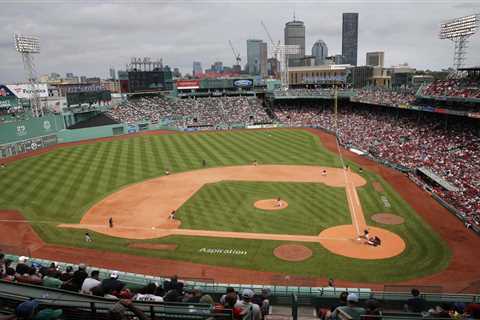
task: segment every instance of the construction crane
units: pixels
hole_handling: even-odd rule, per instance
[[[229,44],[231,48],[235,58],[236,62],[236,66],[240,66],[241,59],[240,55],[235,49],[231,41],[229,39]]]
[[[272,48],[272,51],[274,55],[274,58],[277,59],[278,47],[280,45],[280,41],[278,41],[278,45],[277,43],[276,45],[268,30],[266,26],[262,20],[261,19],[261,24],[266,33],[268,38],[269,38]]]

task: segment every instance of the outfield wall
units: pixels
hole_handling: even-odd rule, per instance
[[[178,130],[178,129],[166,126],[160,123],[156,124],[146,123],[129,124],[123,123],[122,124],[118,124],[95,127],[78,129],[66,129],[57,133],[58,139],[58,143],[65,143],[93,139],[124,135],[132,134],[140,132],[156,130]]]
[[[61,130],[65,129],[63,118],[61,115],[49,115],[39,118],[33,118],[4,124],[0,125],[0,145],[9,144],[34,138],[54,134]]]

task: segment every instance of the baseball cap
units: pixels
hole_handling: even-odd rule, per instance
[[[20,256],[18,259],[19,262],[22,263],[26,263],[28,261],[28,257],[24,256]]]
[[[242,297],[249,298],[253,298],[254,294],[253,290],[249,289],[244,289],[242,292]]]
[[[15,312],[17,317],[20,318],[28,318],[32,317],[36,309],[40,303],[39,302],[39,301],[32,299],[34,300],[29,300],[22,303],[17,306]]]
[[[119,275],[117,271],[113,271],[110,275],[110,278],[116,279],[120,276]]]
[[[354,302],[358,302],[359,298],[358,298],[357,294],[353,293],[349,293],[347,297],[347,301]]]

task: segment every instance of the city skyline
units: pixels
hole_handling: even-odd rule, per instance
[[[131,5],[121,2],[89,2],[85,5],[54,1],[28,2],[17,3],[6,1],[2,6],[0,22],[0,83],[21,82],[25,79],[21,58],[15,51],[13,41],[13,32],[40,37],[41,54],[35,56],[38,75],[55,72],[62,74],[69,72],[90,77],[95,76],[108,77],[110,66],[121,71],[132,56],[150,56],[155,59],[162,57],[165,64],[173,68],[178,67],[184,73],[192,73],[192,61],[200,61],[205,67],[222,60],[225,66],[233,65],[235,60],[228,43],[230,39],[240,52],[243,64],[247,59],[246,40],[250,38],[263,40],[269,44],[268,57],[271,58],[270,42],[260,24],[263,19],[275,41],[283,40],[285,23],[292,20],[294,10],[297,20],[303,21],[306,27],[305,46],[307,53],[317,39],[323,39],[328,45],[330,55],[341,53],[343,12],[358,12],[360,16],[359,33],[358,64],[362,65],[366,51],[386,51],[385,67],[406,62],[419,69],[438,70],[452,66],[453,42],[437,39],[441,21],[474,13],[480,13],[480,4],[466,1],[459,3],[452,1],[422,1],[418,4],[411,1],[398,1],[388,4],[377,1],[364,2],[356,1],[328,1],[320,3],[314,1],[290,2],[282,4],[267,1],[227,2],[207,1],[175,4],[169,1],[149,1]],[[480,65],[480,34],[471,38],[466,66]],[[77,13],[74,17],[65,13],[73,10]]]

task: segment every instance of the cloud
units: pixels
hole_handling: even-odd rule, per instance
[[[132,56],[159,58],[172,67],[180,67],[183,72],[191,72],[192,62],[199,59],[206,68],[219,59],[226,65],[232,65],[235,61],[228,42],[232,41],[242,57],[242,62],[246,63],[246,39],[258,38],[269,42],[259,21],[264,20],[275,42],[282,39],[284,24],[292,18],[294,10],[297,18],[304,21],[306,26],[306,52],[311,53],[311,45],[320,38],[328,44],[330,54],[341,53],[341,12],[353,11],[360,13],[359,46],[358,61],[363,64],[367,50],[384,50],[387,65],[407,62],[418,68],[440,69],[451,65],[453,50],[452,42],[438,40],[438,29],[441,21],[480,11],[480,3],[465,1],[461,2],[436,0],[410,1],[382,1],[378,0],[362,1],[313,0],[277,2],[268,0],[216,1],[164,1],[144,0],[135,2],[129,1],[1,1],[0,30],[0,83],[22,81],[24,74],[20,56],[13,50],[13,32],[37,35],[41,38],[41,54],[35,56],[38,74],[73,72],[78,75],[106,77],[110,66],[122,69]],[[471,40],[468,59],[468,65],[480,64],[480,37],[476,34]]]

